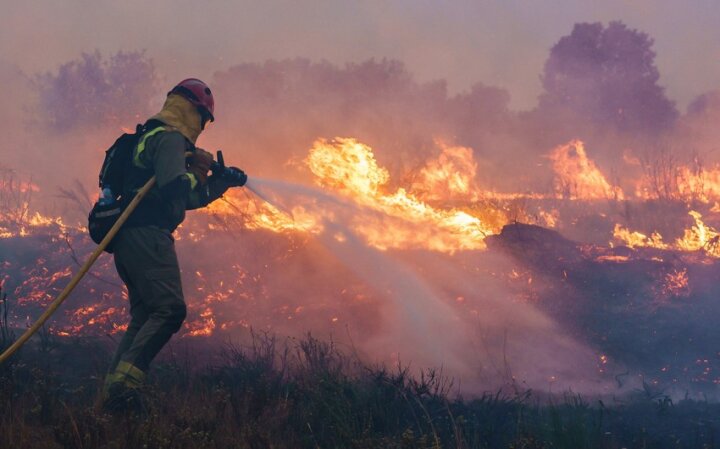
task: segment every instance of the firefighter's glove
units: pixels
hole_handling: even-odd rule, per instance
[[[236,167],[227,167],[223,173],[222,177],[229,187],[240,187],[245,185],[248,179],[247,175],[240,169]]]
[[[199,184],[202,185],[206,184],[208,179],[208,173],[213,160],[212,154],[202,149],[197,148],[192,157],[188,168],[188,172],[194,175]]]
[[[219,198],[231,187],[243,186],[247,181],[247,175],[240,169],[233,167],[224,167],[222,173],[213,173],[208,180],[207,187],[208,203],[214,201]]]
[[[223,196],[224,193],[231,187],[221,176],[213,174],[209,178],[207,186],[207,203],[212,202]]]

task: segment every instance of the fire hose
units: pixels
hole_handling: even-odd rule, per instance
[[[134,197],[97,247],[80,269],[80,270],[58,296],[47,308],[34,324],[27,329],[17,340],[0,355],[0,365],[8,359],[34,335],[54,313],[70,294],[110,243],[135,209],[141,201],[156,183],[156,177],[152,176]],[[225,168],[222,152],[218,150],[218,162],[214,162],[211,167],[212,172],[219,171],[230,176],[237,176],[237,170],[230,167]],[[186,156],[192,156],[192,153],[186,153]]]
[[[66,299],[73,290],[110,243],[128,218],[148,192],[156,183],[156,178],[154,175],[138,192],[94,251],[82,266],[79,271],[71,280],[55,300],[53,300],[36,322],[30,327],[9,347],[0,355],[0,364],[4,363],[10,357],[37,332]]]

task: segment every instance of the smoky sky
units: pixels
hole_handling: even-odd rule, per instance
[[[246,1],[212,0],[202,2],[185,0],[127,1],[90,0],[3,2],[0,17],[0,59],[28,73],[52,70],[83,52],[98,50],[106,54],[121,51],[145,50],[169,84],[183,76],[209,77],[237,63],[301,57],[341,64],[376,58],[389,58],[403,61],[420,82],[446,78],[451,93],[465,91],[478,81],[511,91],[511,108],[532,109],[542,88],[538,77],[551,46],[576,23],[619,20],[633,28],[642,29],[654,38],[661,83],[670,97],[683,109],[695,96],[716,88],[720,73],[720,9],[714,0],[677,1],[673,0],[610,0],[601,2],[560,0],[432,1],[420,0],[374,1]]]

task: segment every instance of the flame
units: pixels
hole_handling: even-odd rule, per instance
[[[338,138],[331,141],[320,139],[314,143],[305,162],[313,173],[319,178],[318,182],[321,186],[331,188],[342,194],[354,197],[360,202],[370,205],[374,204],[376,198],[380,197],[380,188],[390,180],[389,173],[385,168],[378,166],[372,151],[369,147],[351,138]]]
[[[625,228],[619,224],[616,224],[613,233],[613,237],[618,240],[623,242],[625,246],[630,248],[645,247],[650,247],[660,249],[667,249],[668,245],[663,242],[662,235],[657,232],[653,232],[649,237],[642,233]]]
[[[344,199],[352,213],[337,212],[317,201],[302,199],[287,209],[282,210],[255,197],[243,189],[234,189],[198,214],[190,215],[188,224],[178,230],[177,238],[191,244],[216,231],[241,229],[303,236],[323,234],[342,245],[357,239],[379,250],[400,249],[419,249],[453,254],[458,251],[485,249],[485,236],[496,233],[513,218],[529,219],[546,227],[562,227],[573,222],[573,217],[560,216],[567,209],[558,200],[625,200],[623,191],[609,183],[594,162],[589,159],[582,142],[575,140],[554,149],[549,155],[555,175],[554,194],[501,192],[482,189],[477,185],[478,165],[470,148],[439,144],[439,154],[425,162],[412,176],[404,176],[405,184],[391,180],[390,171],[378,163],[371,147],[351,138],[315,140],[303,162],[317,185]],[[188,302],[191,312],[182,332],[189,336],[207,336],[235,326],[250,327],[251,318],[228,317],[234,300],[254,300],[265,295],[262,274],[249,272],[239,265],[232,265],[230,272],[190,271],[193,298]],[[693,223],[678,240],[665,242],[659,232],[644,234],[619,224],[615,225],[613,239],[629,247],[694,252],[720,258],[719,233],[703,222],[701,213],[690,211]],[[73,335],[79,332],[120,332],[125,329],[127,295],[116,290],[112,293],[102,293],[102,301],[78,307],[66,314],[66,325],[57,327],[57,335]],[[52,217],[29,209],[30,201],[13,202],[14,209],[0,208],[0,238],[23,237],[48,233],[56,243],[65,233],[86,234],[83,228],[66,224],[61,217]],[[15,289],[20,307],[45,305],[72,273],[72,266],[51,265],[49,253],[21,273],[26,279]],[[674,171],[676,196],[716,202],[711,212],[720,212],[720,169],[698,170],[683,166]],[[666,297],[688,297],[690,292],[687,268],[658,274],[655,294]],[[513,270],[508,276],[513,285],[527,287],[539,284],[530,273]],[[634,257],[609,251],[593,258],[600,263],[628,263]],[[279,306],[276,310],[289,320],[310,314],[312,310],[293,306]],[[518,297],[531,302],[539,297],[535,289],[521,288]],[[70,250],[63,246],[53,257],[69,264]],[[24,193],[38,191],[37,185],[26,183],[12,188]],[[532,206],[535,213],[511,211],[509,205]],[[324,318],[332,322],[344,322],[344,315],[330,314]],[[99,272],[115,275],[110,261]],[[453,297],[456,303],[467,304],[466,296]],[[347,231],[332,225],[334,219],[347,226]],[[650,199],[647,193],[635,193],[638,199]],[[627,157],[627,164],[639,165]],[[5,269],[10,262],[0,262]],[[259,287],[252,291],[250,283]],[[704,264],[712,259],[702,258]]]
[[[720,168],[715,168],[711,170],[693,170],[689,167],[685,166],[681,166],[678,170],[678,191],[681,198],[692,199],[696,199],[704,202],[708,202],[714,199],[720,198]]]
[[[622,263],[627,262],[630,260],[629,256],[615,255],[601,255],[595,258],[595,260],[599,262],[603,262]]]
[[[32,214],[29,211],[29,203],[25,202],[11,210],[0,210],[0,238],[25,237],[29,236],[35,233],[41,233],[46,232],[48,227],[56,228],[61,233],[65,233],[70,227],[64,224],[62,217],[54,217],[46,216],[37,211]]]
[[[353,229],[371,245],[382,250],[393,248],[422,248],[451,253],[458,250],[485,249],[484,237],[498,231],[506,221],[504,216],[491,224],[482,220],[475,214],[465,210],[435,208],[419,199],[404,188],[399,188],[393,193],[385,193],[386,185],[390,179],[388,171],[377,164],[371,148],[351,138],[337,138],[331,141],[320,139],[315,142],[305,162],[316,177],[317,184],[350,198],[356,203],[382,214],[380,219],[376,214],[363,217],[354,224]],[[423,177],[430,178],[432,183],[446,178],[442,167],[432,163],[426,168]],[[441,172],[436,177],[430,176],[433,167]],[[457,154],[469,154],[464,149]]]
[[[302,206],[292,207],[290,215],[281,211],[267,202],[251,199],[248,195],[235,191],[226,193],[227,200],[213,202],[203,211],[211,215],[227,218],[235,218],[240,220],[243,227],[250,230],[269,230],[277,233],[296,232],[318,234],[322,232],[323,228],[316,216],[307,212]],[[210,229],[214,229],[214,225],[209,225]]]
[[[432,206],[420,198],[450,198],[454,195],[477,196],[477,191],[472,181],[476,167],[470,149],[459,147],[445,147],[438,158],[427,163],[409,190],[401,187],[392,192],[388,191],[389,171],[378,164],[371,148],[351,138],[337,138],[332,140],[320,139],[315,141],[304,162],[314,176],[316,184],[348,200],[358,209],[350,219],[349,228],[369,245],[381,250],[418,248],[450,253],[461,250],[477,250],[485,248],[484,237],[499,231],[509,220],[501,210],[482,206],[472,202],[463,208],[444,208]],[[324,232],[326,220],[335,220],[334,213],[310,202],[293,206],[288,214],[265,202],[252,199],[239,193],[229,193],[229,201],[213,203],[205,212],[230,220],[240,220],[244,228],[254,230],[262,229],[280,233],[293,232],[320,234]],[[339,242],[347,242],[348,236],[333,230],[332,237]],[[460,167],[459,173],[453,173],[453,167]]]
[[[687,268],[684,268],[680,270],[674,270],[666,274],[664,278],[664,283],[662,289],[663,295],[671,297],[688,297],[690,294],[690,289]]]
[[[559,220],[560,214],[558,210],[554,209],[547,211],[540,209],[538,212],[537,221],[539,225],[544,226],[549,228],[553,228],[557,227]]]
[[[636,182],[635,195],[638,199],[645,200],[655,199],[676,200],[689,204],[693,202],[711,203],[720,199],[720,165],[716,164],[710,168],[704,166],[699,156],[695,156],[690,163],[684,164],[679,163],[671,154],[660,153],[651,161],[645,164],[645,175]]]
[[[449,147],[441,144],[441,154],[435,159],[429,160],[424,167],[420,170],[409,189],[419,199],[426,201],[441,201],[450,199],[469,200],[477,200],[479,190],[475,184],[477,169],[477,164],[474,159],[472,149],[459,146]]]
[[[703,250],[709,255],[716,258],[720,258],[720,237],[717,231],[713,228],[704,224],[701,214],[695,211],[690,211],[689,214],[693,217],[695,224],[690,228],[685,230],[683,237],[676,241],[677,248],[687,251],[696,251]]]
[[[193,336],[208,336],[212,335],[216,325],[215,319],[213,311],[210,307],[207,307],[201,311],[199,315],[199,319],[192,322],[186,322],[185,326],[189,331],[186,335]]]
[[[579,140],[575,140],[555,148],[548,156],[552,161],[555,174],[555,192],[561,198],[590,200],[605,199],[611,199],[620,200],[624,199],[624,194],[620,188],[612,185],[608,182],[593,161],[588,158],[583,142]]]
[[[690,228],[684,230],[683,236],[675,241],[674,245],[669,245],[663,242],[662,235],[654,231],[649,237],[642,233],[630,230],[617,223],[612,236],[631,248],[646,247],[666,250],[669,249],[681,251],[693,252],[702,251],[709,256],[716,258],[720,258],[720,234],[713,228],[705,224],[702,220],[702,215],[696,211],[690,211],[688,214],[693,217],[694,223]]]

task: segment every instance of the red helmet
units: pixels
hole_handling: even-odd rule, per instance
[[[168,94],[179,94],[185,98],[198,108],[203,118],[203,122],[208,119],[214,122],[214,99],[210,88],[201,80],[194,78],[188,78],[177,84]]]

